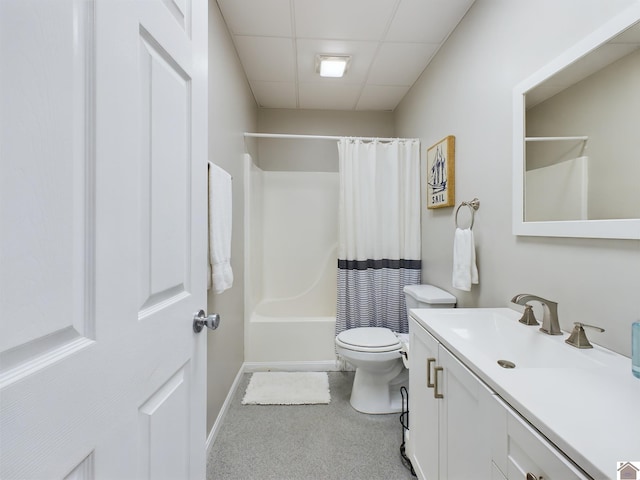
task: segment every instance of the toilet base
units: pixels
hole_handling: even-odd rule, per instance
[[[357,368],[355,375],[350,399],[350,403],[354,409],[360,412],[370,414],[388,414],[401,412],[402,408],[402,397],[400,391],[401,386],[408,387],[408,370],[405,369],[401,361],[393,363],[392,367],[387,372],[373,371],[369,371],[361,367]],[[385,377],[390,380],[384,381]]]

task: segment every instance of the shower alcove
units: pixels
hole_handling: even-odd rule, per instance
[[[289,362],[335,362],[334,338],[335,334],[337,242],[338,236],[338,172],[268,170],[259,168],[248,153],[245,157],[245,284],[245,361],[260,363]]]

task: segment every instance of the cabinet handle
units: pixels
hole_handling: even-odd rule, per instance
[[[439,393],[438,392],[438,373],[439,371],[443,371],[443,367],[437,366],[434,369],[435,382],[434,383],[434,398],[439,399],[444,398],[443,394]]]
[[[427,358],[427,387],[430,388],[434,388],[434,383],[432,383],[431,378],[431,364],[435,362],[437,360],[434,358]]]
[[[526,475],[525,480],[542,480],[543,477],[539,477],[534,474],[530,472],[529,471]]]

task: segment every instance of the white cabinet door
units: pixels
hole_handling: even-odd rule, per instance
[[[517,414],[506,406],[507,426],[507,449],[506,453],[507,465],[507,476],[509,480],[529,479],[560,480],[585,480],[590,478],[581,471],[554,446],[550,443]]]
[[[438,357],[438,342],[423,329],[414,322],[410,320],[410,351],[409,402],[410,420],[409,453],[412,464],[417,475],[421,479],[439,479],[438,462],[438,439],[439,435],[438,426],[438,400],[434,397],[433,380]]]
[[[526,421],[509,405],[495,395],[490,406],[489,416],[491,424],[492,446],[492,458],[494,470],[511,480],[532,479],[538,479],[585,480],[589,478],[560,451]],[[494,478],[501,478],[494,472]]]
[[[490,419],[493,392],[488,388],[444,347],[439,345],[439,363],[442,368],[438,373],[437,384],[438,392],[442,394],[439,416],[440,427],[439,456],[440,478],[452,480],[465,480],[473,478],[491,478],[491,444],[489,440],[492,427]]]
[[[192,316],[206,301],[206,96],[207,3],[203,0],[1,0],[0,5],[0,475],[2,479],[101,478],[203,479],[205,463],[205,335],[192,332]]]
[[[492,432],[496,417],[494,393],[423,328],[414,321],[410,319],[410,379],[409,383],[410,429],[410,459],[419,478],[428,480],[447,479],[492,478]],[[502,430],[503,436],[506,431],[505,426]]]

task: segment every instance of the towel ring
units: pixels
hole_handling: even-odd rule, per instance
[[[457,208],[455,214],[455,223],[457,228],[460,228],[458,221],[458,215],[461,207],[466,206],[470,208],[471,214],[471,222],[469,228],[471,230],[474,224],[475,211],[479,210],[480,202],[477,197],[473,199],[473,200],[469,202],[463,201]]]

